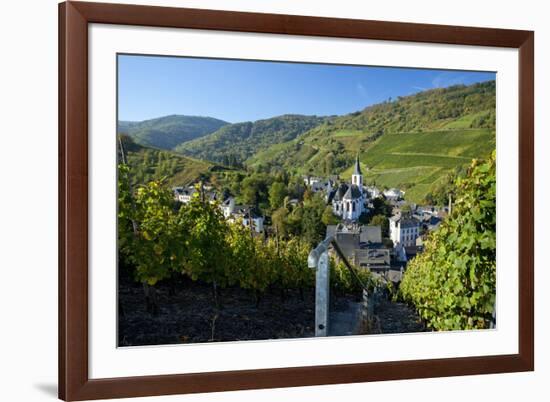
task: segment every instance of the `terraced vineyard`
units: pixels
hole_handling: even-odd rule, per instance
[[[353,158],[359,154],[367,184],[375,184],[379,187],[397,187],[405,191],[405,198],[412,202],[422,203],[427,194],[454,170],[469,164],[471,160],[487,158],[496,147],[494,110],[495,92],[494,81],[467,86],[460,86],[439,90],[428,91],[392,102],[373,106],[362,111],[328,120],[291,141],[276,144],[255,154],[246,161],[247,166],[268,168],[272,166],[280,166],[291,172],[324,176],[338,174],[344,179],[350,179]]]
[[[397,187],[405,190],[407,199],[414,202],[421,202],[425,196],[435,184],[458,166],[469,164],[472,159],[479,158],[489,154],[495,147],[495,135],[492,129],[462,129],[430,132],[389,134],[383,136],[361,156],[361,161],[365,167],[365,177],[367,181],[384,187]],[[342,173],[343,178],[351,175],[351,169]]]

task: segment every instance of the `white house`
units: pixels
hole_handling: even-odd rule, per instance
[[[303,176],[305,186],[313,186],[314,184],[322,182],[323,179],[319,177],[312,176],[306,175],[307,176]]]
[[[366,189],[370,198],[378,198],[381,194],[380,190],[375,186],[367,186]]]
[[[223,214],[226,219],[228,218],[234,213],[235,209],[235,201],[234,197],[229,196],[220,206],[221,209]]]
[[[354,169],[350,184],[342,183],[340,185],[334,192],[331,197],[332,201],[333,213],[345,220],[349,220],[353,221],[357,220],[362,213],[367,211],[366,203],[367,199],[367,194],[363,187],[363,175],[362,175],[358,158],[356,158]]]
[[[198,190],[193,186],[189,186],[187,187],[174,187],[173,190],[175,200],[180,202],[186,204],[190,202],[194,193]]]
[[[248,227],[252,226],[252,228],[255,232],[260,233],[264,231],[264,217],[257,214],[250,207],[246,206],[234,206],[234,210],[227,219],[228,221],[232,223],[238,220],[242,221],[243,226]]]
[[[190,202],[194,195],[198,190],[192,185],[185,187],[173,187],[174,199],[182,203],[186,204]],[[205,200],[208,200],[210,203],[214,203],[218,201],[218,196],[216,192],[212,191],[210,187],[203,186]]]
[[[399,244],[405,247],[414,246],[416,245],[416,240],[420,233],[420,222],[413,218],[406,218],[399,216],[395,216],[390,218],[389,219],[390,233],[390,237],[394,244],[395,245]]]
[[[386,199],[396,201],[402,199],[404,195],[404,192],[400,191],[399,189],[393,188],[383,192],[383,196],[384,195]]]
[[[253,216],[251,221],[253,230],[258,233],[262,233],[264,230],[264,218],[261,216]],[[243,220],[243,225],[246,227],[250,227],[250,221],[248,217],[244,217]]]

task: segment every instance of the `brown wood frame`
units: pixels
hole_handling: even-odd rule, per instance
[[[534,371],[534,98],[534,32],[527,31],[358,20],[175,8],[97,3],[67,2],[59,5],[59,398],[66,400],[78,400],[298,386],[526,371]],[[519,262],[519,354],[511,355],[319,366],[121,378],[89,379],[88,372],[88,23],[98,23],[268,33],[298,35],[505,47],[519,49]]]

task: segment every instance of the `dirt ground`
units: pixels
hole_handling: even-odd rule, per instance
[[[277,289],[264,293],[257,307],[255,296],[252,292],[238,288],[228,288],[220,290],[222,309],[216,309],[213,299],[211,286],[188,280],[183,280],[172,287],[162,283],[157,285],[158,314],[152,314],[147,311],[142,285],[122,276],[119,280],[119,317],[118,336],[119,346],[130,346],[227,341],[275,339],[310,337],[314,336],[314,289],[305,289],[301,295],[299,291],[287,291],[283,294]],[[331,311],[337,311],[347,308],[349,302],[355,296],[332,296]]]
[[[377,333],[390,334],[401,333],[422,332],[427,330],[415,311],[409,306],[403,303],[393,302],[387,299],[382,299],[375,310],[375,314],[377,319],[372,328],[371,333]]]
[[[119,301],[118,346],[136,346],[187,343],[314,337],[315,303],[314,289],[306,289],[302,292],[276,289],[269,290],[261,297],[259,305],[253,292],[235,287],[220,290],[221,308],[215,307],[211,285],[195,282],[188,279],[182,279],[171,285],[162,282],[156,285],[158,311],[154,314],[148,311],[142,285],[121,274],[119,281]],[[424,326],[413,309],[404,304],[382,299],[375,312],[376,319],[368,333],[400,333],[425,331]],[[358,295],[339,295],[331,294],[330,318],[337,324],[338,318],[355,316],[350,310],[350,306],[357,306],[361,300]],[[357,326],[345,324],[340,334],[335,326],[330,335],[345,335],[349,328]]]

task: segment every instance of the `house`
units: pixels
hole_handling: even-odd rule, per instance
[[[442,221],[442,219],[436,216],[431,216],[430,218],[423,222],[426,226],[429,231],[432,231],[438,229]]]
[[[380,197],[381,193],[379,189],[377,187],[373,186],[368,186],[367,185],[366,190],[370,198],[376,198]]]
[[[264,232],[264,217],[256,213],[252,207],[241,205],[234,205],[234,209],[230,216],[226,219],[230,222],[235,222],[241,220],[243,225],[248,228],[252,227],[253,230],[257,233]]]
[[[313,186],[314,184],[322,182],[323,180],[322,178],[313,176],[305,175],[304,177],[303,175],[304,184],[307,186]]]
[[[382,231],[380,226],[368,225],[364,225],[360,227],[360,243],[375,243],[377,244],[382,243]]]
[[[397,201],[402,199],[405,193],[398,189],[394,188],[393,188],[383,192],[384,197],[388,200],[393,201]]]
[[[226,219],[230,217],[234,212],[235,210],[235,198],[231,196],[228,196],[222,203],[220,207],[224,216]]]
[[[390,234],[390,239],[393,241],[394,245],[400,244],[405,247],[414,246],[416,245],[416,239],[420,234],[420,222],[414,218],[411,218],[399,216],[394,216],[389,218]]]
[[[382,239],[381,230],[381,226],[367,225],[360,225],[356,223],[340,223],[336,225],[327,225],[326,237],[334,236],[336,239],[339,235],[352,234],[358,237],[358,243],[381,243]]]
[[[333,236],[338,244],[340,249],[348,261],[358,267],[373,269],[389,268],[390,262],[390,250],[385,247],[382,243],[381,226],[375,226],[359,225],[354,223],[350,224],[327,225],[327,237]]]
[[[295,198],[291,198],[293,199],[288,200],[288,202],[287,206],[295,207],[299,205],[300,203],[299,199]]]
[[[390,268],[390,250],[380,245],[376,246],[372,245],[372,246],[361,249],[355,250],[354,257],[354,261],[356,266],[363,268],[367,268],[372,271],[386,270]]]
[[[399,263],[404,263],[408,262],[407,255],[405,248],[402,243],[397,243],[394,245],[393,254],[394,260]]]
[[[325,195],[325,200],[328,201],[329,196],[333,189],[336,182],[333,178],[324,179],[319,177],[307,176],[303,176],[304,182],[309,189],[314,193],[323,192]]]
[[[342,253],[351,264],[358,268],[367,269],[375,275],[385,281],[391,281],[395,283],[399,283],[403,277],[403,273],[407,263],[407,251],[401,243],[394,249],[389,248],[382,243],[381,226],[375,226],[359,225],[355,223],[340,223],[340,224],[327,226],[327,237],[333,236],[337,242]]]
[[[192,198],[194,193],[198,190],[193,186],[188,186],[186,187],[175,187],[171,190],[173,190],[175,200],[180,202],[186,204],[190,202]]]
[[[405,247],[405,251],[407,256],[408,261],[409,260],[411,259],[423,251],[423,246],[417,246],[416,244],[414,245]]]
[[[356,221],[360,215],[368,210],[366,205],[368,196],[366,191],[363,186],[363,176],[360,167],[358,156],[355,161],[354,170],[352,174],[351,183],[341,183],[328,198],[328,202],[332,202],[333,213],[345,220]]]
[[[325,181],[321,181],[313,183],[310,187],[313,192],[315,193],[319,192],[323,192],[328,196],[332,190],[335,184],[334,180],[328,179]]]
[[[174,195],[174,199],[179,202],[185,204],[189,203],[195,194],[199,191],[194,185],[191,185],[186,187],[173,187],[172,190]],[[211,191],[211,187],[202,186],[203,191],[204,199],[209,201],[210,203],[214,203],[218,201],[219,197],[215,191]]]

